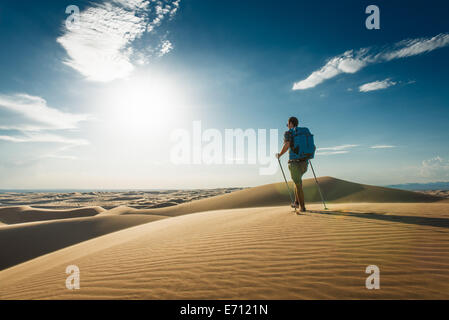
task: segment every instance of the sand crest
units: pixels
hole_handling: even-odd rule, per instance
[[[0,208],[0,222],[7,224],[13,224],[29,222],[49,220],[73,218],[78,217],[85,217],[94,216],[102,212],[107,211],[103,208],[99,207],[85,207],[77,209],[55,210],[57,209],[39,209],[33,208],[29,206],[18,206],[16,207],[6,207]]]

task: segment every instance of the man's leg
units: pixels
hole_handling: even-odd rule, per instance
[[[301,172],[300,167],[299,167],[297,162],[294,162],[289,164],[290,174],[291,172],[291,177],[294,183],[295,201],[295,205],[299,205],[301,202],[301,195],[302,191],[301,180]]]
[[[301,209],[301,210],[305,211],[306,210],[305,208],[304,191],[303,193],[302,182],[300,185],[296,187],[297,191],[297,201],[299,202]]]
[[[305,204],[305,198],[303,190],[302,181],[302,177],[305,173],[307,170],[308,166],[308,162],[306,161],[303,161],[295,163],[296,167],[295,178],[295,183],[296,199],[297,203],[299,203],[301,210],[302,211],[306,211]]]
[[[298,181],[294,181],[295,198],[296,202],[304,212],[305,210],[305,205],[304,194],[302,186],[302,182],[300,179],[298,184]]]
[[[308,168],[308,161],[303,161],[301,162],[300,163],[300,183],[298,187],[299,193],[299,201],[301,208],[302,211],[306,211],[305,204],[305,198],[303,190],[302,181],[302,177],[306,172]]]
[[[298,205],[300,202],[300,198],[298,185],[296,183],[294,184],[295,188],[294,186],[295,194],[295,201]]]
[[[296,184],[295,182],[295,198],[296,202],[300,207],[304,212],[305,210],[305,205],[304,194],[302,186],[302,184]]]
[[[297,189],[296,181],[298,180],[296,179],[297,173],[297,169],[294,163],[289,163],[288,166],[291,175],[292,181],[293,179],[294,188],[293,188],[295,196],[295,203],[292,203],[292,206],[299,202],[298,194]]]

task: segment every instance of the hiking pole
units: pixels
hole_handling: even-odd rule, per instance
[[[318,182],[315,172],[312,165],[311,160],[309,160],[309,163],[311,167],[318,189],[319,193],[323,203],[325,210],[329,210],[328,209],[325,202],[323,195],[321,191],[321,189]]]
[[[279,165],[281,169],[285,182],[286,183],[289,195],[293,205],[294,202],[289,186],[283,169],[279,158],[278,159]]]

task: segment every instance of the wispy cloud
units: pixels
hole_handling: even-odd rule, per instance
[[[51,159],[68,160],[76,160],[79,158],[75,156],[66,155],[48,154],[40,157],[40,158],[49,159],[47,158]]]
[[[352,74],[357,72],[366,66],[372,64],[386,62],[397,59],[409,57],[430,52],[439,48],[445,47],[449,45],[449,33],[443,33],[430,38],[423,38],[404,40],[399,42],[388,48],[380,50],[376,50],[372,48],[362,48],[358,50],[349,50],[338,56],[331,58],[323,67],[309,75],[306,79],[294,83],[293,90],[303,90],[315,87],[327,80],[344,73]]]
[[[56,130],[69,129],[73,129],[77,128],[80,122],[93,119],[92,115],[84,114],[75,114],[64,112],[52,107],[48,106],[46,100],[40,97],[32,96],[25,94],[16,94],[12,95],[0,95],[0,109],[4,109],[19,117],[13,123],[9,117],[3,117],[0,121],[0,129],[5,130],[35,131],[49,129]]]
[[[69,159],[74,159],[74,156],[63,155],[58,153],[74,147],[88,145],[89,141],[85,139],[67,137],[64,133],[68,130],[77,129],[81,122],[95,119],[90,114],[75,114],[61,111],[55,108],[48,106],[46,101],[40,97],[31,96],[26,94],[16,94],[14,95],[0,95],[0,111],[7,111],[0,118],[0,130],[5,132],[0,132],[0,141],[15,143],[45,143],[58,144],[59,146],[56,152],[37,157],[36,159],[48,158]],[[25,161],[24,164],[29,162]]]
[[[369,147],[372,149],[385,149],[396,148],[396,146],[390,145],[376,145],[374,146]]]
[[[349,144],[345,144],[347,145],[342,145],[330,147],[320,148],[317,149],[317,155],[329,155],[344,154],[349,153],[349,150],[348,149],[354,148],[359,146],[360,145]]]
[[[26,133],[21,136],[16,136],[0,135],[0,140],[19,143],[38,142],[42,142],[59,143],[71,145],[86,145],[90,143],[84,139],[74,139],[68,138],[58,135],[52,134],[30,133]]]
[[[330,151],[320,152],[321,151],[317,152],[317,155],[331,155],[342,154],[346,154],[350,152],[348,151]]]
[[[343,73],[355,73],[361,69],[366,66],[366,62],[362,58],[357,56],[359,54],[354,54],[353,50],[350,50],[339,56],[332,58],[320,69],[314,72],[307,78],[301,81],[294,83],[293,90],[303,90],[307,89],[312,88],[323,82],[336,76]]]
[[[360,146],[359,145],[351,144],[344,144],[346,145],[341,145],[332,147],[318,148],[318,151],[339,151],[356,147]]]
[[[174,16],[179,8],[180,0],[162,0],[158,1],[152,0],[109,0],[99,4],[95,4],[80,13],[80,20],[77,28],[65,29],[63,35],[56,40],[67,50],[68,58],[64,63],[81,73],[89,80],[93,81],[106,82],[126,77],[134,70],[135,64],[147,60],[142,57],[143,53],[133,45],[146,33],[150,33],[166,19]],[[158,55],[169,53],[173,46],[169,41],[164,47],[163,43],[155,44],[154,47],[163,46]]]
[[[390,80],[392,79],[387,79],[380,81],[376,81],[364,84],[359,87],[359,91],[362,92],[367,92],[380,90],[388,88],[397,84],[398,83]]]
[[[346,154],[350,152],[350,150],[355,148],[360,147],[360,145],[354,144],[343,144],[345,145],[341,145],[330,147],[318,148],[317,151],[316,155],[329,155]],[[396,146],[390,145],[376,145],[368,147],[371,149],[387,149],[396,148]]]

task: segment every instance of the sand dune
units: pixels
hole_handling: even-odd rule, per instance
[[[113,214],[117,215],[128,214],[151,214],[173,216],[213,210],[273,206],[279,206],[291,202],[285,183],[275,183],[228,193],[228,189],[219,189],[208,192],[203,190],[183,192],[179,191],[156,192],[164,195],[165,202],[159,203],[151,208],[141,209],[132,207],[135,202],[131,201],[126,205],[121,205],[107,210],[99,206],[60,210],[44,209],[36,209],[29,206],[12,207],[0,208],[0,222],[7,224],[76,217],[91,216],[99,214]],[[321,188],[327,201],[331,203],[365,202],[376,203],[393,202],[410,203],[440,201],[445,199],[434,195],[381,187],[359,184],[330,177],[323,177],[318,179]],[[306,202],[320,202],[321,199],[314,179],[305,179],[303,183]],[[189,193],[189,199],[199,198],[200,200],[185,202],[179,199],[179,195],[183,195]],[[111,195],[102,197],[109,199],[116,193],[112,191]],[[135,194],[129,192],[121,192],[120,194],[126,195]],[[225,193],[217,196],[213,195],[218,192]],[[212,196],[204,199],[208,194]]]
[[[272,206],[278,206],[290,203],[289,195],[285,183],[276,183],[242,190],[231,193],[182,204],[175,206],[157,209],[136,209],[123,207],[116,211],[125,214],[129,213],[152,214],[175,216],[190,213],[214,210],[257,207]],[[444,200],[437,196],[402,190],[359,184],[330,177],[323,177],[318,179],[326,200],[331,203],[366,202],[375,203],[396,202],[405,203],[434,202]],[[306,202],[322,202],[314,179],[304,179],[303,184]],[[291,183],[290,188],[294,187]]]
[[[4,225],[0,226],[0,270],[7,268],[20,263],[54,251],[75,244],[122,229],[165,218],[164,216],[146,215],[111,216],[105,215],[104,216],[76,218],[17,224],[9,226]]]
[[[105,212],[106,210],[100,207],[87,207],[76,209],[59,210],[47,209],[39,209],[33,208],[29,206],[20,206],[16,207],[8,207],[0,208],[0,222],[7,224],[13,224],[29,222],[49,220],[62,219],[72,218],[79,217],[85,217],[94,216],[102,212]]]
[[[310,212],[297,216],[288,206],[289,198],[285,184],[281,183],[262,186],[169,207],[156,209],[136,209],[121,205],[109,210],[97,206],[75,210],[48,210],[19,207],[0,208],[0,231],[1,267],[8,268],[0,272],[0,299],[98,299],[102,298],[139,299],[284,299],[421,298],[449,299],[449,201],[432,195],[358,184],[326,177],[318,179],[332,210],[324,212],[319,201],[318,191],[313,180],[304,180],[304,186]],[[65,289],[65,268],[73,263],[81,269],[81,290],[72,291]],[[365,285],[365,268],[373,263],[381,269],[381,290],[366,290]]]
[[[110,298],[133,299],[259,299],[400,298],[449,298],[449,226],[448,221],[449,203],[423,204],[397,204],[356,204],[354,214],[350,211],[355,204],[339,204],[326,213],[319,213],[319,205],[309,206],[318,212],[297,216],[286,207],[273,207],[225,210],[199,213],[160,220],[99,237],[52,253],[0,272],[0,299],[87,299]],[[65,267],[70,264],[76,264],[81,270],[81,289],[76,291],[65,290]],[[365,286],[365,268],[373,263],[381,269],[381,290],[367,290]]]
[[[71,192],[16,192],[0,191],[0,206],[4,207],[21,206],[27,205],[35,208],[56,209],[71,209],[83,207],[102,207],[106,209],[110,209],[121,206],[126,205],[133,208],[142,209],[156,208],[173,205],[231,192],[241,189],[242,188],[222,188],[218,189],[178,190],[116,191]]]

